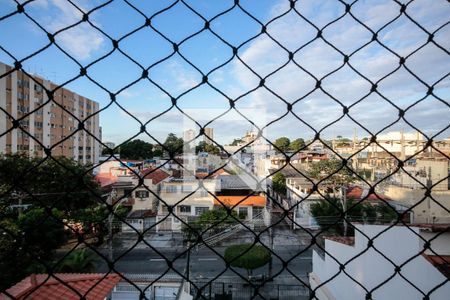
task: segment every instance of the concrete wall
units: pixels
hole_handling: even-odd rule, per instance
[[[394,267],[391,263],[372,248],[366,251],[368,239],[364,236],[375,237],[389,226],[377,225],[363,225],[357,224],[356,227],[363,233],[357,232],[355,236],[355,245],[351,246],[326,239],[325,245],[326,251],[331,255],[325,254],[325,261],[317,254],[313,254],[313,272],[315,284],[326,281],[338,274],[334,279],[324,285],[336,299],[348,300],[365,299],[366,291],[354,281],[350,277],[369,290],[373,289],[395,273]],[[404,226],[395,226],[382,233],[374,241],[374,247],[389,258],[394,264],[400,265],[414,256],[411,261],[401,268],[401,274],[421,290],[426,293],[446,280],[445,276],[441,273],[421,255],[416,256],[423,248],[418,235],[421,231],[416,227],[409,229]],[[375,290],[372,295],[372,299],[422,299],[423,295],[418,290],[414,288],[397,273],[389,281]],[[439,299],[446,300],[450,294],[450,281],[446,283],[432,293],[430,299]],[[343,264],[363,252],[365,252],[346,265],[345,270],[349,277],[339,270],[339,265],[335,260]],[[320,293],[326,293],[324,288]]]
[[[425,190],[421,189],[413,189],[395,186],[389,186],[384,192],[384,194],[394,200],[402,201],[411,205],[415,205],[419,202],[421,203],[413,208],[414,215],[413,220],[414,223],[450,223],[450,215],[447,210],[450,210],[450,191],[434,191],[433,188],[431,195],[433,199],[425,197]]]

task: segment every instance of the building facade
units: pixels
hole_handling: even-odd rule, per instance
[[[43,147],[50,148],[52,156],[64,156],[85,164],[98,162],[100,151],[99,143],[95,140],[100,138],[99,114],[95,114],[99,109],[98,103],[63,88],[57,89],[54,93],[53,100],[46,103],[49,99],[46,90],[54,91],[56,84],[37,76],[29,76],[21,71],[15,71],[0,79],[0,107],[7,112],[9,116],[0,109],[0,134],[8,132],[0,138],[0,153],[8,154],[21,152],[38,157],[45,157],[46,155]],[[0,62],[0,74],[4,74],[13,68]],[[12,129],[14,124],[10,116],[19,121],[20,127]],[[79,131],[79,120],[83,121],[84,129]]]
[[[356,226],[355,237],[327,237],[325,241],[325,254],[313,249],[313,270],[309,275],[311,289],[315,290],[316,299],[331,300],[341,300],[366,299],[367,291],[372,291],[370,299],[424,299],[424,295],[429,294],[429,299],[446,300],[450,294],[450,283],[448,279],[448,264],[450,260],[450,234],[448,230],[448,223],[444,226],[420,225],[408,227],[404,226],[353,224]],[[369,238],[373,240],[373,247],[368,246]],[[400,266],[400,271],[396,272],[394,264]],[[424,248],[425,242],[430,244],[429,248]],[[382,256],[378,253],[383,253],[386,257]]]

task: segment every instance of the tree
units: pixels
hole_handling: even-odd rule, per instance
[[[250,244],[243,244],[239,245],[234,245],[230,246],[225,250],[224,257],[225,261],[234,267],[246,269],[249,278],[252,274],[253,270],[263,266],[269,262],[271,258],[271,254],[269,250],[262,245]]]
[[[274,144],[279,150],[277,151],[281,151],[284,152],[288,150],[289,150],[290,141],[289,138],[285,137],[281,137],[277,139]]]
[[[26,276],[26,269],[30,266],[32,261],[28,252],[24,250],[20,230],[20,229],[16,223],[10,220],[1,220],[0,225],[0,291],[10,287],[13,283],[17,282]]]
[[[318,162],[312,163],[308,171],[308,176],[320,180],[325,180],[321,183],[329,186],[332,192],[334,197],[336,197],[336,193],[341,187],[349,184],[354,181],[354,176],[351,170],[347,166],[343,166],[342,160],[333,159],[328,160],[323,160]]]
[[[196,154],[198,154],[200,152],[206,152],[208,153],[217,155],[220,154],[220,148],[212,144],[209,144],[204,141],[201,141],[196,147]]]
[[[98,215],[91,214],[90,218],[85,217],[86,211],[100,206],[99,201],[101,199],[98,185],[95,181],[89,166],[84,166],[70,159],[62,157],[53,157],[46,159],[28,157],[22,154],[0,155],[0,215],[2,219],[0,226],[0,259],[1,263],[0,269],[4,271],[3,262],[21,270],[11,274],[3,272],[0,277],[1,284],[8,286],[21,278],[32,273],[45,271],[44,266],[40,261],[48,263],[53,259],[54,251],[64,243],[66,239],[64,225],[71,221],[92,222]],[[27,210],[20,212],[16,209],[12,209],[11,205],[20,203],[31,205]],[[14,246],[15,255],[11,255],[10,248]]]
[[[61,213],[54,208],[51,213],[46,211],[42,208],[34,208],[29,210],[19,217],[18,222],[20,230],[24,233],[23,237],[23,241],[28,249],[32,251],[35,255],[40,257],[43,259],[49,259],[52,255],[52,251],[63,244],[66,240],[64,229],[64,225],[62,222],[63,217]]]
[[[120,149],[118,148],[111,149],[109,148],[104,148],[101,153],[102,155],[109,156],[111,153],[112,150],[114,154],[118,154],[120,153]]]
[[[95,272],[96,269],[97,257],[95,253],[87,248],[77,249],[72,252],[59,263],[56,268],[58,272],[73,273],[90,273]]]
[[[244,142],[243,141],[243,140],[239,138],[238,139],[234,139],[232,143],[229,145],[233,146],[236,146]]]
[[[169,133],[169,134],[163,144],[165,148],[165,150],[169,152],[169,154],[175,155],[180,154],[183,152],[183,139],[179,138],[173,133]]]
[[[159,145],[154,145],[153,153],[153,157],[162,157],[163,153],[162,147]]]
[[[333,197],[328,197],[325,199],[317,202],[311,205],[311,213],[323,230],[324,229],[342,235],[344,232],[343,208],[340,199]],[[358,203],[353,199],[347,199],[347,211],[344,217],[349,221],[355,221],[372,223],[381,222],[389,222],[397,218],[397,214],[394,209],[384,203],[373,205],[366,203]],[[353,235],[352,231],[349,235]]]
[[[272,177],[272,181],[273,189],[274,191],[281,195],[286,195],[287,188],[286,187],[286,179],[284,175],[280,172],[278,172]]]
[[[299,139],[296,139],[290,143],[289,148],[292,151],[296,152],[304,148],[306,144],[305,145],[305,141],[301,138],[297,138]]]
[[[6,288],[31,273],[44,272],[45,270],[44,266],[39,260],[48,263],[53,257],[55,249],[64,243],[66,239],[63,224],[59,221],[61,217],[61,213],[54,209],[50,213],[41,208],[34,208],[22,214],[17,220],[10,219],[5,219],[0,222],[0,271],[0,289]]]
[[[207,234],[211,235],[220,232],[229,227],[237,223],[237,215],[236,211],[232,210],[230,215],[225,208],[221,207],[212,210],[208,210],[204,212],[194,221],[189,223],[189,226],[184,225],[182,229],[185,235],[187,240],[195,240],[201,235]]]
[[[153,145],[139,139],[137,139],[130,141],[126,142],[120,146],[120,157],[123,159],[142,160],[149,159],[153,157]]]

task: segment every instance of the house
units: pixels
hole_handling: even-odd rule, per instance
[[[170,175],[166,172],[160,169],[148,168],[138,172],[139,177],[135,175],[126,175],[117,177],[117,181],[110,185],[109,188],[113,190],[115,194],[115,199],[123,205],[128,205],[132,207],[132,210],[149,210],[156,211],[158,200],[157,196],[159,192],[161,183],[164,181],[169,179]],[[139,185],[140,178],[143,178],[143,184]]]
[[[210,193],[214,194],[216,187],[216,179],[190,179],[172,178],[163,182],[159,192],[159,200],[157,205],[156,228],[157,231],[181,231],[182,227],[182,223],[180,219],[187,222],[199,216],[205,211],[212,209],[214,202],[213,197]],[[199,188],[199,183],[203,184],[204,188]],[[169,210],[173,211],[170,214]]]
[[[122,228],[122,232],[137,232],[135,231],[142,232],[150,227],[152,230],[156,220],[156,212],[149,210],[131,210],[125,218],[125,222],[122,222],[121,226]]]
[[[239,216],[248,221],[253,221],[254,224],[263,225],[261,224],[269,225],[270,221],[270,215],[268,209],[268,203],[266,197],[262,192],[258,191],[257,181],[249,176],[230,175],[226,176],[220,175],[218,178],[217,187],[214,202],[215,207],[219,207],[228,206],[235,210]]]
[[[214,200],[214,208],[220,208],[226,206],[235,210],[239,218],[245,221],[252,221],[254,225],[268,225],[269,219],[269,213],[266,207],[266,197],[258,195],[256,196],[217,196]]]
[[[74,273],[56,273],[51,276],[47,274],[32,274],[10,288],[4,293],[0,293],[0,300],[13,299],[23,300],[27,299],[32,300],[62,299],[67,300],[78,300],[83,297],[87,300],[103,300],[110,296],[111,292],[121,278],[118,274],[104,274],[88,273],[84,274]]]
[[[424,299],[424,295],[430,294],[428,299],[439,300],[447,300],[450,293],[450,235],[450,224],[433,225],[429,224],[409,226],[367,225],[355,223],[355,237],[330,237],[325,239],[325,254],[320,253],[316,250],[313,251],[313,269],[309,276],[310,285],[317,299],[326,300],[341,300],[366,299],[367,291],[371,291],[370,299]],[[429,242],[429,247],[423,247]]]
[[[190,300],[193,298],[190,294],[190,284],[183,282],[183,278],[177,274],[166,274],[162,276],[159,274],[123,274],[129,281],[123,279],[115,286],[111,294],[111,300],[144,299],[167,300],[178,300],[176,299]],[[141,298],[141,290],[145,296],[145,298]]]

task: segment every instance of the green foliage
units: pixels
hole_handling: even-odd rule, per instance
[[[7,288],[31,273],[41,272],[45,272],[44,266],[40,262],[36,260],[36,257],[44,261],[49,261],[53,258],[54,250],[66,241],[63,224],[57,221],[61,217],[61,213],[53,208],[52,213],[56,219],[49,217],[49,214],[41,208],[34,208],[26,212],[18,218],[18,220],[7,219],[0,221],[0,271],[0,289]]]
[[[277,172],[272,178],[273,190],[279,194],[282,195],[286,195],[287,188],[286,187],[286,179],[284,175],[280,172]]]
[[[39,158],[32,158],[19,154],[0,156],[0,214],[2,218],[0,222],[0,270],[11,270],[11,272],[1,272],[0,281],[2,287],[7,287],[31,273],[44,272],[43,265],[37,258],[48,264],[53,258],[54,251],[66,241],[66,234],[63,221],[80,221],[86,224],[104,223],[99,213],[100,207],[98,200],[100,193],[98,185],[95,181],[88,166],[84,166],[70,159],[62,157],[47,158],[43,161]],[[21,203],[32,205],[20,215],[16,209],[9,208],[13,204]]]
[[[182,230],[187,240],[195,240],[199,235],[203,235],[203,236],[215,234],[222,231],[227,228],[237,223],[236,219],[237,215],[236,211],[232,210],[230,216],[225,208],[222,207],[210,210],[204,212],[197,218],[193,222],[189,222],[189,226],[183,226]]]
[[[284,152],[288,150],[289,150],[290,142],[289,138],[285,137],[281,137],[277,139],[274,144],[279,150],[276,151],[280,151]]]
[[[308,173],[309,176],[318,180],[326,179],[322,183],[330,186],[334,196],[335,193],[341,186],[346,185],[354,181],[354,176],[352,172],[348,167],[343,165],[341,160],[333,159],[328,160],[324,160],[317,162],[311,164]]]
[[[163,151],[160,145],[154,145],[153,156],[154,157],[162,157],[163,153]]]
[[[125,143],[120,146],[120,156],[122,159],[143,160],[152,158],[154,154],[153,153],[153,145],[139,139],[134,139],[136,140],[129,141]]]
[[[296,139],[290,143],[289,148],[291,151],[295,151],[295,152],[299,151],[299,150],[304,148],[306,144],[305,145],[305,141],[301,138],[297,138],[299,139]]]
[[[263,266],[269,262],[271,258],[271,254],[269,250],[262,245],[246,244],[242,244],[240,245],[233,245],[228,247],[225,251],[224,255],[225,261],[234,267],[243,268],[247,270],[249,276],[251,275],[253,270]]]
[[[241,143],[243,143],[243,140],[238,138],[239,139],[234,139],[233,142],[229,145],[233,146],[236,146]]]
[[[0,225],[0,290],[6,289],[16,282],[22,279],[26,274],[25,269],[30,265],[31,259],[22,246],[22,241],[20,231],[20,229],[17,224],[9,220],[1,220]]]
[[[23,241],[27,246],[28,249],[32,249],[32,252],[44,259],[50,258],[52,254],[52,251],[64,243],[66,239],[64,231],[64,226],[62,222],[62,214],[55,209],[52,210],[51,214],[47,212],[42,208],[36,208],[29,210],[19,217],[18,222],[19,227],[24,234],[23,237]]]
[[[0,191],[6,191],[0,197],[0,211],[4,212],[10,204],[17,203],[20,198],[24,204],[31,204],[38,207],[53,207],[64,213],[65,216],[71,218],[71,212],[84,208],[97,203],[97,198],[95,194],[99,195],[98,186],[87,166],[83,166],[72,160],[64,157],[58,157],[51,159],[47,159],[43,162],[38,158],[30,158],[24,155],[15,154],[13,155],[0,156]]]
[[[347,208],[346,219],[349,221],[354,221],[371,223],[382,222],[390,222],[393,220],[397,219],[397,214],[394,209],[384,203],[372,205],[368,203],[356,203],[354,199],[347,199]],[[342,203],[338,198],[330,197],[326,199],[322,200],[311,205],[311,213],[323,230],[324,229],[339,234],[343,234],[343,214]],[[353,230],[349,233],[352,235]]]
[[[91,273],[96,271],[97,255],[91,250],[87,248],[77,249],[72,252],[59,263],[56,268],[58,272],[73,273]]]
[[[173,133],[169,133],[169,134],[163,144],[166,149],[169,153],[170,154],[174,155],[181,154],[183,151],[183,141],[181,138],[177,138],[177,136]]]
[[[106,148],[102,149],[102,150],[101,154],[107,156],[111,155],[110,154],[111,149],[112,150],[114,154],[118,154],[120,153],[120,149],[116,147],[117,148],[112,149]]]
[[[217,155],[220,154],[220,148],[212,144],[209,144],[204,141],[201,141],[196,147],[196,154],[198,154],[200,152],[206,152],[208,153]]]

